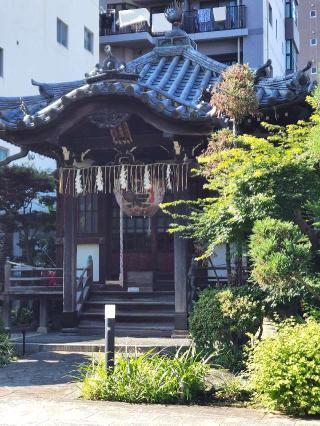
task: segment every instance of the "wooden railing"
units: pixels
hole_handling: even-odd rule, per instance
[[[4,288],[4,292],[7,293],[26,290],[27,291],[32,291],[37,292],[37,290],[61,290],[62,292],[63,280],[63,268],[52,268],[36,267],[24,264],[11,262],[8,258],[5,264]]]
[[[187,305],[188,313],[190,313],[192,308],[193,303],[197,298],[200,291],[208,287],[212,287],[237,286],[247,283],[248,279],[248,268],[242,265],[232,265],[230,270],[226,265],[213,265],[210,259],[204,264],[197,261],[195,256],[192,256],[187,278]]]
[[[90,292],[90,288],[93,282],[93,262],[92,255],[88,257],[86,268],[82,269],[77,268],[77,271],[82,271],[80,276],[77,280],[77,286],[76,301],[78,316],[81,312]]]

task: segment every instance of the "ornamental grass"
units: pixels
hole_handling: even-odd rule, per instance
[[[80,369],[81,376],[80,381],[81,395],[84,399],[117,401],[133,403],[155,403],[166,404],[191,403],[201,399],[205,392],[205,379],[209,370],[208,359],[201,359],[192,347],[183,353],[180,349],[174,356],[152,351],[140,355],[120,354],[116,359],[114,370],[106,369],[103,354],[92,358],[91,362],[83,365]]]

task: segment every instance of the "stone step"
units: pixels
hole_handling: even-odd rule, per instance
[[[130,300],[131,301],[153,301],[162,302],[160,301],[167,302],[174,302],[174,292],[155,292],[145,293],[147,292],[142,293],[116,292],[110,292],[93,290],[90,294],[90,300],[95,301],[100,301],[108,303]]]
[[[133,294],[138,295],[140,294],[148,296],[156,296],[154,297],[165,295],[174,295],[174,291],[172,290],[163,290],[165,291],[157,290],[141,292],[131,292],[126,289],[112,290],[108,290],[105,285],[101,285],[95,284],[91,286],[91,292],[95,293],[93,292],[105,293],[109,295],[124,295],[129,294],[129,295]]]
[[[155,313],[149,312],[133,311],[135,312],[116,312],[116,320],[119,324],[119,322],[126,322],[130,320],[138,322],[143,322],[143,323],[147,321],[154,320],[158,322],[161,322],[169,320],[173,320],[174,316],[174,312],[159,312]],[[92,312],[82,312],[80,317],[80,321],[84,320],[101,319],[102,322],[104,322],[104,311]]]
[[[117,337],[143,337],[147,338],[156,337],[171,337],[173,330],[173,322],[161,323],[141,323],[131,322],[129,323],[117,323],[115,329],[115,333]],[[78,329],[80,334],[91,334],[104,335],[104,321],[91,321],[82,320],[79,325]]]
[[[68,335],[60,333],[39,334],[30,332],[26,336],[26,353],[31,353],[43,351],[48,352],[60,351],[74,353],[81,353],[104,352],[104,339],[103,330],[100,330],[98,334],[94,334],[91,328],[87,335],[82,327],[81,334]],[[138,338],[130,337],[116,337],[115,342],[115,348],[117,352],[140,353],[146,352],[152,349],[156,351],[174,351],[181,347],[187,348],[191,343],[190,338],[171,338],[171,331],[162,329],[162,332],[167,334],[169,338],[163,337],[142,337]],[[22,353],[22,339],[20,334],[12,335],[12,341],[18,354]]]
[[[137,301],[127,301],[120,300],[118,301],[112,301],[116,306],[117,313],[124,312],[140,311],[149,312],[151,311],[156,313],[161,312],[174,312],[174,302],[162,301],[145,301],[141,300]],[[104,307],[106,303],[100,300],[93,300],[89,299],[85,304],[85,312],[92,312],[92,311],[104,313]]]

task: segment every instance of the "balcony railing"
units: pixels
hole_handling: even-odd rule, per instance
[[[188,33],[199,33],[226,30],[246,28],[246,6],[242,5],[240,6],[232,6],[186,11],[184,13],[182,28]],[[146,32],[154,36],[161,36],[170,28],[165,28],[169,23],[165,21],[164,14],[150,14],[150,19],[124,26],[120,25],[119,13],[114,10],[108,10],[100,15],[100,36],[120,34],[125,34]],[[132,9],[136,11],[139,9]]]
[[[184,12],[183,29],[188,33],[196,33],[236,29],[245,28],[246,24],[246,6],[242,5],[238,6],[221,7],[209,9],[195,10]]]

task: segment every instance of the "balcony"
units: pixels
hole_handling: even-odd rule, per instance
[[[166,31],[170,31],[172,27],[166,19],[164,13],[151,13],[147,8],[141,8],[117,11],[110,9],[100,14],[100,42],[116,45],[126,43],[127,46],[133,43],[137,48],[141,45],[155,45],[154,37],[163,36]],[[244,36],[248,34],[246,27],[246,6],[242,6],[228,6],[188,11],[184,12],[182,27],[190,36],[195,41],[207,40]]]

